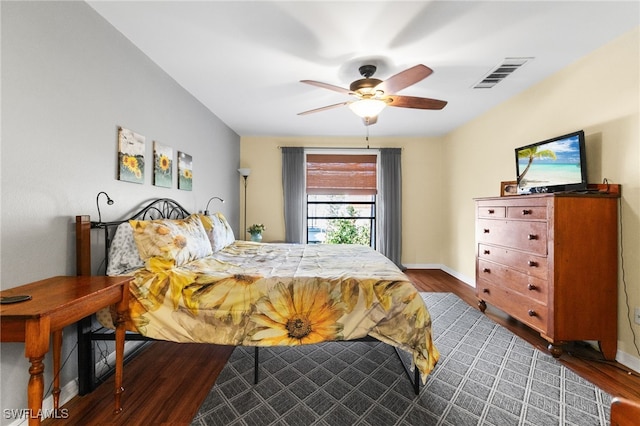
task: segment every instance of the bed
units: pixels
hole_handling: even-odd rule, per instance
[[[270,244],[236,240],[224,216],[219,213],[210,216],[191,214],[172,199],[161,199],[152,201],[125,220],[113,222],[91,222],[88,216],[76,216],[76,230],[78,275],[91,274],[91,229],[103,230],[106,269],[107,275],[133,275],[127,321],[128,339],[148,338],[178,342],[193,342],[255,347],[256,382],[258,378],[258,347],[311,344],[329,341],[345,341],[375,339],[394,346],[401,360],[409,358],[405,368],[417,393],[440,356],[431,339],[431,319],[422,299],[412,283],[391,261],[371,248],[357,245]],[[110,339],[111,313],[105,311],[98,316],[102,328],[96,333],[95,321],[87,318],[79,327],[79,368],[81,393],[89,392],[96,382],[94,377],[93,340]]]

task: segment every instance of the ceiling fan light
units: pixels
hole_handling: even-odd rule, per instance
[[[386,104],[384,101],[376,99],[362,99],[355,102],[349,103],[349,108],[357,115],[362,118],[371,117],[375,117],[385,108]]]

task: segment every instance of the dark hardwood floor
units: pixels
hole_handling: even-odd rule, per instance
[[[182,344],[167,342],[154,342],[125,366],[124,376],[123,413],[113,415],[113,379],[108,380],[89,395],[75,397],[64,406],[68,414],[68,419],[48,419],[42,424],[98,425],[188,425],[233,351],[233,347],[199,344]],[[583,345],[577,345],[561,356],[560,361],[567,367],[612,395],[640,400],[640,375],[617,363],[602,361],[598,352]],[[475,308],[477,302],[472,288],[441,270],[407,270],[407,274],[420,291],[435,292],[452,292]],[[485,311],[489,317],[546,353],[547,342],[533,331],[518,323],[499,311],[490,307]]]

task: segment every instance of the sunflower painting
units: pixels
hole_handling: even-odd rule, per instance
[[[144,159],[145,147],[145,137],[127,129],[119,128],[118,133],[118,179],[122,181],[144,184],[144,169],[145,163]]]
[[[193,177],[192,170],[192,156],[183,152],[178,151],[178,189],[190,191],[192,190],[192,181]]]
[[[154,185],[159,187],[172,188],[172,168],[173,164],[172,160],[173,156],[173,150],[171,147],[163,145],[154,140]]]

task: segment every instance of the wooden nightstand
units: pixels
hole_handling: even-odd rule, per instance
[[[122,411],[120,397],[123,391],[122,385],[123,361],[125,332],[124,321],[128,305],[128,284],[133,277],[81,276],[59,276],[16,287],[0,292],[0,296],[30,295],[32,300],[17,303],[0,305],[1,342],[25,342],[25,355],[31,363],[28,393],[29,425],[39,425],[42,419],[41,415],[44,384],[43,372],[44,368],[43,359],[49,348],[51,334],[53,338],[53,366],[55,373],[59,371],[63,328],[110,305],[117,304],[116,335],[115,413]],[[54,374],[54,409],[58,411],[60,390],[58,374]]]

